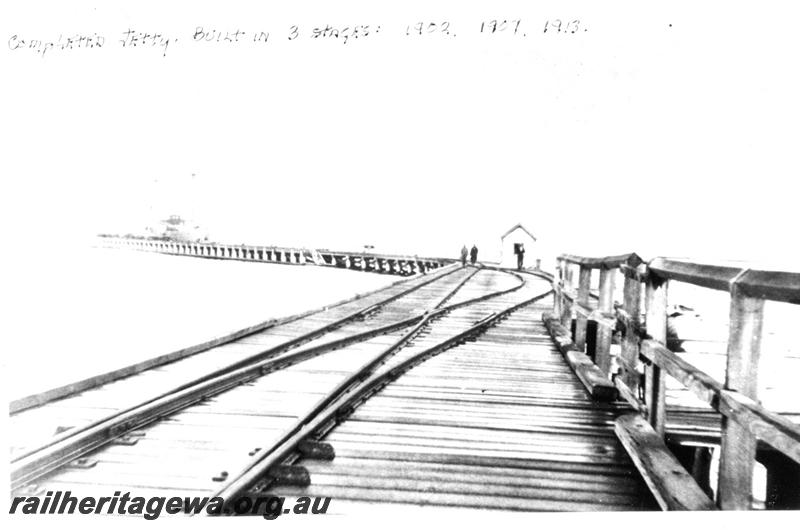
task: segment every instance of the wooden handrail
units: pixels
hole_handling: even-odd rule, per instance
[[[641,344],[641,356],[651,362],[665,369],[670,376],[674,378],[691,391],[699,399],[715,409],[718,403],[719,393],[723,390],[724,386],[713,378],[681,358],[665,346],[653,340],[644,340]]]
[[[758,270],[747,270],[737,282],[742,293],[752,297],[760,297],[768,300],[784,302],[794,304],[800,304],[800,273]]]
[[[720,392],[718,410],[725,415],[746,428],[753,435],[763,440],[795,461],[800,464],[800,426],[775,413],[769,411],[756,402],[736,392],[724,390]]]
[[[627,264],[635,267],[644,262],[635,252],[621,255],[597,258],[583,257],[565,254],[561,255],[559,259],[573,264],[585,266],[591,269],[609,269],[616,268],[623,264]]]
[[[697,397],[727,417],[731,418],[744,427],[754,435],[780,450],[800,464],[800,425],[795,424],[777,414],[769,411],[755,401],[738,392],[726,390],[722,384],[704,372],[698,369],[662,345],[651,340],[644,340],[642,344],[642,355],[652,362],[662,366],[670,375],[681,383]]]
[[[751,508],[752,476],[758,439],[800,464],[800,426],[761,406],[756,399],[764,300],[800,304],[800,273],[773,271],[703,264],[660,257],[645,263],[634,253],[625,255],[594,258],[568,255],[558,257],[559,273],[554,279],[555,311],[552,322],[562,322],[561,335],[575,322],[573,356],[582,354],[586,341],[587,319],[597,322],[595,363],[599,368],[593,373],[612,378],[620,396],[628,401],[653,430],[651,434],[637,434],[629,417],[616,429],[628,451],[647,451],[651,444],[636,444],[637,436],[663,438],[666,412],[665,399],[665,379],[667,375],[674,377],[698,397],[723,415],[718,495],[717,504],[722,509],[747,509]],[[730,293],[731,299],[726,375],[724,383],[717,381],[667,348],[666,331],[668,285],[672,280]],[[658,467],[666,460],[638,454],[631,456],[648,482],[666,489],[671,483],[669,466]],[[593,269],[601,269],[599,307],[595,310],[587,303]],[[609,334],[615,328],[622,329],[621,352],[619,359],[611,359],[609,351]],[[618,271],[624,281],[624,300],[622,304],[611,300],[615,276]],[[569,265],[579,265],[580,281],[577,290],[571,284],[574,279]],[[646,304],[640,308],[642,285],[646,288]],[[672,510],[673,505],[664,500],[661,506]],[[645,322],[640,321],[642,310],[648,315]],[[569,337],[560,337],[560,342],[569,342]],[[653,490],[659,496],[670,492]]]
[[[648,265],[649,272],[661,278],[675,280],[717,290],[730,291],[731,282],[735,281],[742,293],[748,296],[796,304],[800,304],[800,273],[751,269],[693,263],[659,257],[652,260]]]

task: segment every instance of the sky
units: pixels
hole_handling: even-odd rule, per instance
[[[379,251],[455,256],[463,244],[476,244],[490,255],[507,229],[520,221],[539,238],[542,254],[570,253],[600,256],[635,251],[643,255],[756,260],[798,269],[800,256],[795,244],[800,110],[796,20],[775,2],[690,2],[395,2],[280,2],[264,8],[260,2],[137,2],[10,2],[5,5],[3,58],[9,135],[4,158],[5,214],[17,237],[27,242],[47,240],[67,246],[72,239],[101,232],[133,232],[173,213],[194,221],[218,241],[354,249],[371,244]],[[103,50],[49,51],[44,57],[29,50],[11,50],[13,38],[46,40],[80,32],[107,36]],[[271,31],[265,46],[192,42],[197,27],[227,31]],[[313,26],[380,25],[380,31],[360,40],[310,39]],[[116,40],[130,28],[177,37],[163,55],[157,47],[122,48]],[[479,33],[480,22],[495,19],[520,20],[524,35]],[[407,24],[447,20],[451,34],[405,36]],[[542,32],[545,21],[579,21],[577,33]],[[301,37],[289,42],[290,25],[298,25]]]

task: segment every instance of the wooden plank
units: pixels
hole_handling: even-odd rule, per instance
[[[296,488],[280,487],[270,490],[270,494],[296,498],[302,496],[332,498],[331,506],[335,507],[337,501],[355,500],[380,502],[384,505],[388,503],[407,503],[419,506],[450,506],[521,511],[584,511],[631,510],[640,509],[636,498],[623,503],[617,504],[604,504],[599,501],[594,502],[580,499],[574,500],[570,492],[542,492],[534,498],[515,496],[495,496],[433,491],[422,491],[393,489],[325,486],[317,486],[313,484],[307,488]]]
[[[613,401],[617,399],[618,395],[618,391],[611,381],[598,369],[586,355],[581,352],[571,351],[564,356],[593,399],[599,401]]]
[[[625,264],[636,266],[644,262],[636,253],[631,253],[620,255],[596,258],[576,256],[565,254],[558,258],[567,262],[587,267],[591,269],[613,269]]]
[[[572,319],[573,318],[572,314],[573,310],[572,305],[572,301],[566,296],[564,291],[562,289],[562,307],[561,324],[568,329],[571,327]]]
[[[556,276],[552,279],[552,284],[554,292],[553,303],[553,313],[561,320],[563,313],[563,297],[561,289],[563,284],[562,263],[560,259],[557,262]]]
[[[598,330],[601,328],[607,330],[611,335],[617,327],[617,319],[613,312],[608,313],[595,310],[588,314],[588,319],[596,322],[598,326]]]
[[[616,322],[616,326],[621,327],[625,330],[630,329],[633,335],[633,338],[637,340],[641,337],[646,336],[646,331],[645,326],[641,323],[641,319],[638,314],[635,319],[620,305],[615,303],[614,318]]]
[[[730,327],[728,345],[725,388],[729,390],[736,390],[749,397],[755,399],[757,394],[758,382],[758,369],[763,323],[764,300],[743,295],[735,285],[731,293]]]
[[[692,477],[683,467],[667,448],[662,438],[640,414],[628,414],[617,419],[615,423],[615,432],[647,484],[651,492],[663,510],[671,511],[678,510],[714,510],[716,507]]]
[[[641,324],[640,319],[641,307],[641,283],[637,280],[626,276],[623,289],[623,310],[628,319],[624,323],[624,332],[621,343],[622,371],[621,377],[624,384],[637,396],[640,383],[640,376],[637,368],[639,364],[639,338],[638,334]]]
[[[358,446],[366,452],[379,446],[385,449],[401,452],[406,452],[429,449],[456,453],[477,454],[491,454],[510,458],[557,459],[576,459],[594,461],[607,461],[624,463],[624,453],[612,437],[600,439],[593,443],[574,443],[567,445],[570,437],[556,435],[524,436],[525,440],[519,440],[513,443],[498,442],[470,439],[463,440],[433,436],[385,435],[378,433],[344,433],[337,430],[325,439],[337,448],[341,445]],[[495,440],[502,438],[502,432],[498,432]]]
[[[626,264],[621,264],[619,268],[625,278],[633,279],[640,283],[647,281],[647,272],[642,263],[638,266],[633,266]]]
[[[743,295],[777,301],[800,304],[800,273],[775,271],[750,270],[743,274],[737,283],[737,287]]]
[[[737,391],[749,398],[756,399],[758,380],[758,367],[763,321],[764,299],[742,295],[734,281],[731,287],[731,297],[729,335],[725,389]],[[723,417],[719,475],[718,500],[720,508],[728,510],[749,510],[752,506],[752,483],[757,441],[755,435],[744,426],[728,417]]]
[[[576,302],[573,307],[575,311],[576,315],[580,315],[582,317],[588,319],[592,319],[595,309],[591,307],[588,303],[584,303]]]
[[[664,345],[652,340],[644,340],[641,344],[641,355],[660,367],[670,375],[681,383],[701,400],[710,405],[715,406],[720,392],[723,388],[722,384],[704,372],[698,369],[668,349]]]
[[[719,405],[720,412],[746,429],[758,439],[764,441],[774,448],[782,452],[796,462],[800,463],[800,426],[779,415],[769,411],[753,400],[737,392],[722,390],[720,394]]]
[[[389,460],[413,465],[417,463],[434,463],[450,465],[466,465],[490,468],[504,468],[522,470],[542,470],[548,473],[583,473],[606,479],[630,478],[632,469],[628,466],[621,466],[616,463],[600,462],[579,462],[564,460],[547,460],[517,459],[504,457],[468,454],[457,454],[440,451],[417,452],[397,452],[374,448],[366,452],[361,451],[357,448],[349,448],[337,444],[336,449],[337,458],[354,458],[366,460]]]
[[[389,436],[390,440],[402,443],[401,438],[424,440],[440,439],[458,443],[479,442],[510,449],[545,443],[559,444],[569,449],[592,447],[609,447],[614,445],[608,422],[614,419],[615,415],[591,415],[590,404],[585,402],[583,411],[590,414],[580,415],[573,413],[547,415],[544,408],[518,407],[518,415],[471,425],[456,424],[440,414],[448,409],[425,411],[406,410],[405,415],[411,421],[391,422],[382,421],[381,414],[385,414],[384,409],[375,410],[372,420],[364,414],[352,416],[354,421],[345,422],[332,433],[330,440],[335,440],[339,434],[369,436]],[[542,414],[541,429],[532,425],[523,429],[509,428],[506,420],[523,419],[533,414]],[[471,421],[476,415],[467,408],[454,411]],[[548,429],[551,423],[564,425],[564,432]],[[477,412],[482,416],[491,418],[491,409]],[[583,422],[590,430],[580,430]],[[580,428],[569,429],[570,424]],[[493,410],[505,410],[502,406]]]
[[[649,274],[654,275],[663,280],[675,280],[717,290],[728,291],[732,280],[741,272],[740,268],[691,263],[659,257],[649,261],[648,268]]]
[[[603,374],[591,360],[591,359],[582,352],[572,350],[565,353],[565,358],[575,373],[586,388],[593,399],[600,401],[612,401],[616,399],[618,395],[618,391],[611,381]]]
[[[572,304],[567,295],[567,291],[571,288],[569,276],[568,265],[563,260],[559,260],[559,273],[560,277],[558,285],[559,285],[557,294],[560,302],[559,313],[556,314],[562,324],[568,328],[571,327],[572,315]]]
[[[303,464],[312,474],[317,473],[329,474],[342,472],[352,475],[375,475],[381,473],[394,476],[417,477],[428,479],[452,479],[456,475],[462,482],[478,482],[485,481],[495,483],[511,482],[524,484],[529,480],[533,481],[548,479],[570,482],[573,489],[593,491],[615,489],[619,491],[632,492],[641,486],[636,478],[619,475],[606,475],[594,472],[573,472],[566,470],[540,469],[533,468],[527,469],[509,467],[419,462],[408,460],[398,460],[376,459],[364,454],[362,458],[343,458],[338,455],[334,461],[307,461]]]
[[[647,282],[646,295],[646,325],[647,333],[653,340],[666,345],[667,319],[666,311],[667,305],[667,295],[668,281],[662,281],[652,278]],[[648,409],[647,419],[658,434],[663,437],[666,411],[665,402],[666,389],[665,378],[661,368],[653,362],[645,366],[645,403]]]
[[[576,303],[577,306],[588,306],[592,268],[581,266],[579,274],[579,281],[577,298]],[[587,326],[587,317],[583,315],[579,311],[576,317],[576,321],[574,337],[575,346],[581,351],[585,351]]]
[[[541,480],[530,484],[510,483],[495,484],[488,481],[481,482],[461,481],[458,475],[447,475],[426,479],[426,477],[414,477],[408,478],[383,474],[353,476],[345,473],[340,474],[315,474],[312,479],[315,487],[346,488],[361,488],[378,491],[395,492],[410,492],[469,495],[474,498],[485,496],[490,498],[503,497],[517,497],[521,499],[542,499],[565,500],[576,502],[597,503],[608,505],[635,503],[636,492],[607,490],[603,491],[588,491],[575,488],[571,481]]]
[[[800,304],[800,273],[780,271],[756,270],[744,270],[740,268],[683,262],[666,258],[656,258],[649,263],[649,271],[662,278],[676,280],[718,290],[728,291],[732,280],[739,277],[737,283],[742,295],[751,297]]]
[[[543,320],[557,347],[592,398],[599,401],[614,401],[619,395],[616,387],[583,352],[578,351],[571,339],[569,331],[551,315],[543,314]]]
[[[613,330],[614,329],[604,325],[598,325],[597,332],[597,338],[595,352],[595,362],[602,373],[608,376],[611,372],[612,360],[610,353]],[[599,297],[600,295],[598,310],[605,314],[612,314],[614,301],[613,299],[616,270],[612,269],[605,269],[600,271]],[[616,319],[612,320],[616,325]]]
[[[627,401],[629,405],[637,411],[645,415],[647,410],[643,402],[639,398],[637,393],[629,387],[618,377],[613,380],[621,398]]]
[[[620,405],[591,403],[583,394],[583,387],[551,344],[538,320],[545,305],[545,301],[525,307],[483,335],[427,361],[379,391],[331,431],[320,433],[336,443],[337,458],[327,463],[311,463],[312,486],[327,496],[371,494],[376,501],[417,501],[429,503],[477,503],[496,508],[499,497],[510,510],[562,507],[569,509],[608,509],[620,506],[640,509],[641,481],[613,435],[613,422]],[[204,478],[203,469],[231,471],[249,464],[250,453],[286,430],[281,420],[264,416],[279,413],[291,414],[318,401],[319,383],[346,371],[346,365],[335,362],[335,356],[359,355],[367,350],[360,345],[260,378],[252,384],[242,385],[148,428],[148,436],[135,447],[110,447],[100,452],[99,464],[74,482],[94,482],[91,474],[97,474],[108,487],[116,482],[191,488],[196,482],[175,477]],[[417,350],[441,333],[449,333],[510,302],[498,300],[440,319],[430,327],[431,336],[420,335]],[[293,402],[287,411],[267,399]],[[55,480],[72,482],[77,471]],[[388,339],[377,338],[370,342],[370,348]],[[448,466],[459,461],[462,468],[457,471]],[[520,407],[503,399],[512,395]],[[375,463],[378,456],[393,465]],[[342,456],[352,459],[347,466],[342,465]],[[397,355],[407,359],[410,351]],[[414,467],[414,462],[432,465]]]

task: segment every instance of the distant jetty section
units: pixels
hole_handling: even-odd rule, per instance
[[[403,276],[427,272],[454,263],[454,259],[380,254],[363,252],[335,251],[297,247],[289,247],[237,245],[209,242],[193,242],[151,238],[124,237],[105,235],[98,235],[98,246],[104,248],[127,249],[175,255],[180,255],[211,259],[230,259],[234,260],[296,265],[316,265]]]

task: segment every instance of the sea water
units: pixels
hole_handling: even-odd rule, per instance
[[[401,279],[395,276],[313,266],[296,266],[166,255],[128,250],[88,248],[55,253],[47,259],[31,259],[23,272],[14,275],[12,317],[5,328],[11,339],[2,361],[8,399],[13,399],[76,381],[203,342],[270,319],[300,313],[388,285]]]

